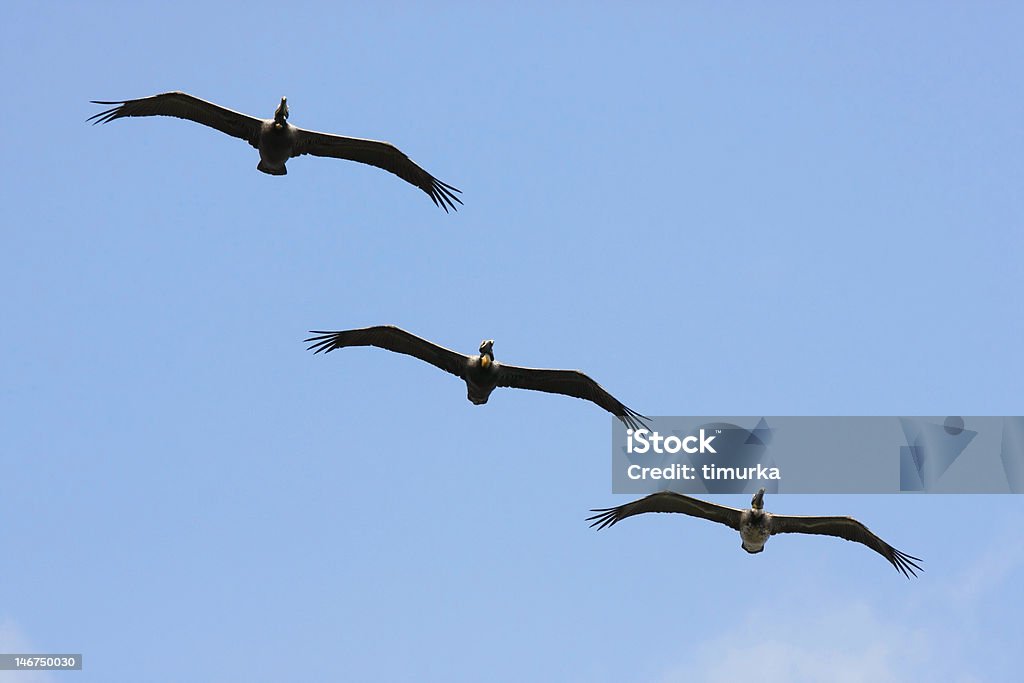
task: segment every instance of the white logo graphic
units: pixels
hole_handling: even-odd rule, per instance
[[[690,435],[683,438],[673,435],[664,437],[657,431],[651,432],[647,429],[633,430],[627,428],[627,453],[634,454],[645,454],[649,452],[656,454],[675,454],[682,452],[689,454],[705,453],[716,454],[717,452],[711,444],[716,437],[715,435],[706,436],[705,431],[702,427],[697,435]]]

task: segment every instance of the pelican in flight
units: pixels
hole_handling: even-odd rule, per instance
[[[916,563],[922,560],[895,549],[870,531],[864,524],[848,516],[798,516],[776,515],[764,511],[763,498],[766,489],[762,488],[753,496],[750,509],[743,510],[716,504],[672,492],[659,492],[617,507],[591,510],[597,514],[586,519],[599,529],[614,525],[626,517],[649,512],[670,512],[687,514],[724,524],[740,532],[743,549],[752,554],[762,552],[769,536],[781,533],[802,533],[834,536],[863,544],[883,556],[908,579],[923,569]]]
[[[475,405],[485,404],[495,387],[512,387],[561,394],[591,401],[617,417],[629,428],[639,429],[646,418],[624,405],[588,376],[577,370],[539,369],[513,366],[500,363],[494,359],[492,339],[481,342],[478,355],[467,356],[440,346],[394,326],[375,326],[366,328],[341,331],[309,331],[314,336],[304,340],[315,353],[328,352],[344,347],[359,346],[372,346],[415,357],[463,379],[467,386],[467,398]]]
[[[95,123],[105,123],[124,117],[170,116],[193,121],[246,141],[260,152],[260,160],[257,169],[272,176],[287,174],[286,163],[290,158],[305,154],[349,160],[371,165],[387,170],[424,191],[435,203],[446,211],[457,208],[454,202],[463,203],[456,195],[460,190],[436,179],[393,145],[387,142],[341,136],[300,129],[288,123],[289,111],[286,97],[282,97],[272,119],[259,119],[231,110],[182,92],[168,92],[149,97],[124,101],[92,101],[101,105],[117,105],[88,118]]]

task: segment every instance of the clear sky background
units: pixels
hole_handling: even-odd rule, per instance
[[[0,347],[0,651],[83,652],[84,672],[0,675],[0,681],[736,681],[1018,680],[1024,597],[1020,496],[774,496],[768,509],[793,514],[853,514],[897,547],[925,559],[926,573],[909,583],[872,551],[835,539],[780,537],[752,557],[729,529],[679,516],[644,516],[598,533],[583,522],[588,510],[628,501],[610,493],[610,417],[582,400],[500,389],[485,407],[471,406],[460,381],[413,359],[366,348],[313,357],[301,343],[307,331],[392,323],[467,354],[492,337],[499,361],[585,370],[630,406],[649,415],[1022,415],[1022,66],[1024,11],[1018,3],[536,3],[368,3],[347,7],[297,3],[15,3],[6,5],[0,35],[4,71]],[[418,190],[373,167],[308,157],[292,160],[286,178],[257,173],[257,151],[215,131],[174,119],[132,119],[90,127],[91,101],[142,97],[176,88],[262,118],[287,94],[296,126],[392,141],[437,177],[462,189],[465,207],[448,216]]]

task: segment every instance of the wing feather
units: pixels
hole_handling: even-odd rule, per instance
[[[828,535],[863,544],[886,558],[894,567],[908,578],[924,569],[916,562],[921,562],[920,558],[908,555],[894,548],[869,530],[866,526],[854,518],[846,516],[789,516],[772,514],[770,528],[771,534],[786,533],[798,533]]]
[[[437,179],[414,162],[398,148],[387,142],[323,133],[296,128],[296,139],[292,155],[298,156],[303,154],[349,160],[375,166],[390,172],[427,193],[434,203],[446,211],[457,210],[455,203],[463,204],[456,195],[460,190]]]
[[[617,417],[628,427],[635,430],[645,426],[644,421],[649,419],[627,407],[586,374],[577,370],[538,369],[499,364],[498,386],[519,388],[561,394],[591,401]]]
[[[149,97],[123,101],[91,101],[96,104],[107,105],[118,105],[87,118],[95,124],[108,122],[125,117],[167,116],[193,121],[220,131],[231,136],[245,140],[254,147],[258,147],[259,138],[262,120],[231,110],[182,92],[168,92]]]
[[[681,513],[717,522],[739,530],[743,510],[721,505],[676,493],[667,491],[652,494],[632,502],[612,508],[591,510],[597,514],[586,519],[592,522],[591,526],[600,529],[611,526],[628,517],[649,512],[658,512]]]
[[[415,357],[459,377],[464,378],[466,364],[468,357],[419,337],[395,326],[387,325],[340,331],[309,331],[313,336],[303,340],[311,345],[307,348],[317,353],[333,351],[340,348],[354,346],[371,346]]]

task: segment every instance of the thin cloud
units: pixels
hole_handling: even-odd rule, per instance
[[[749,676],[755,669],[759,683],[813,683],[825,680],[835,683],[882,683],[933,678],[968,683],[978,680],[959,658],[956,651],[936,646],[943,641],[942,635],[930,626],[905,623],[897,617],[883,616],[866,605],[846,602],[827,607],[822,600],[809,614],[794,614],[791,605],[781,604],[770,610],[760,609],[750,612],[737,628],[717,636],[697,646],[693,660],[663,675],[659,683],[691,682],[697,680],[713,683],[730,683]]]
[[[0,653],[9,654],[38,653],[14,621],[9,619],[2,619],[0,623]],[[54,677],[46,672],[40,671],[0,671],[0,683],[53,683]]]
[[[1024,566],[1024,545],[1012,541],[1017,537],[1008,524],[1003,534],[996,534],[996,538],[984,552],[980,554],[974,562],[966,567],[961,576],[954,580],[949,587],[950,595],[964,608],[976,603],[986,595],[999,589],[1013,574],[1018,574]]]

